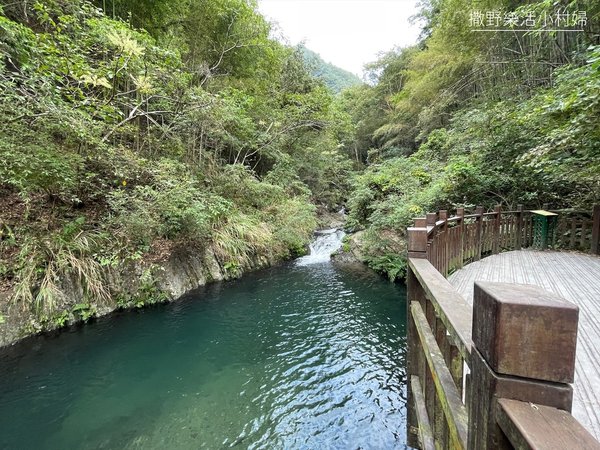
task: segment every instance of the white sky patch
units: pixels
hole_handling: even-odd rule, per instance
[[[409,18],[417,13],[417,0],[258,0],[260,12],[270,20],[276,22],[280,28],[280,34],[286,37],[292,46],[304,41],[308,48],[320,54],[323,59],[360,76],[365,64],[376,60],[379,53],[387,51],[397,46],[403,47],[415,44],[420,32],[418,25],[409,23]]]

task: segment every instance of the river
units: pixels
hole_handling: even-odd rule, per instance
[[[194,449],[198,448],[333,449],[406,449],[405,424],[405,343],[406,308],[404,287],[391,284],[368,270],[336,268],[323,254],[339,243],[340,234],[331,229],[320,236],[313,246],[313,254],[285,265],[245,275],[238,281],[208,285],[172,303],[140,310],[122,312],[48,336],[33,337],[0,354],[0,448],[15,449]]]

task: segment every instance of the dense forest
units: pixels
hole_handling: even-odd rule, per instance
[[[358,76],[323,60],[320,55],[309,49],[304,46],[299,46],[304,55],[304,59],[312,75],[318,79],[322,80],[328,88],[336,94],[351,87],[363,84]]]
[[[254,0],[88,0],[3,1],[0,16],[0,111],[4,124],[0,133],[0,289],[13,307],[36,312],[25,333],[94,316],[98,305],[139,306],[165,299],[154,279],[159,262],[180,248],[212,249],[222,267],[234,277],[244,272],[258,255],[276,261],[303,253],[317,225],[317,211],[337,210],[344,204],[349,212],[347,229],[360,232],[345,247],[359,246],[362,260],[393,279],[402,278],[405,265],[403,231],[413,217],[438,208],[550,203],[558,207],[577,207],[600,201],[600,81],[599,2],[537,2],[446,0],[425,0],[421,4],[422,37],[414,47],[393,50],[368,66],[365,84],[324,64],[303,47],[291,48],[271,38],[271,25],[259,14]],[[469,12],[475,9],[510,11],[519,16],[553,14],[559,8],[587,12],[582,32],[545,31],[540,24],[526,32],[473,33]],[[111,273],[132,264],[142,267],[134,292],[124,293],[111,284]],[[82,301],[66,310],[60,307],[61,279],[78,279]]]
[[[416,46],[389,52],[367,67],[370,84],[352,88],[343,93],[344,110],[352,116],[355,136],[352,142],[355,154],[368,166],[356,176],[349,202],[349,228],[364,229],[362,254],[372,267],[384,271],[392,280],[405,274],[404,240],[399,238],[412,219],[433,211],[463,207],[471,211],[475,206],[513,208],[520,204],[528,208],[541,207],[545,202],[556,208],[580,208],[587,210],[600,200],[600,27],[600,1],[556,1],[523,2],[507,1],[429,0],[423,2],[419,18],[423,27],[421,40]],[[510,30],[522,22],[530,29],[511,32],[476,32],[472,14],[482,14],[482,25]]]
[[[303,252],[316,226],[316,204],[324,208],[338,206],[348,191],[352,164],[340,149],[340,142],[351,137],[351,119],[335,103],[333,94],[309,72],[300,48],[288,48],[269,38],[270,25],[257,13],[256,4],[240,0],[196,1],[108,1],[58,0],[39,2],[10,2],[3,6],[0,27],[2,59],[0,112],[5,126],[0,130],[1,246],[0,272],[3,292],[9,292],[13,306],[37,312],[32,330],[95,314],[97,305],[139,306],[164,299],[154,280],[156,264],[180,247],[211,248],[220,266],[234,277],[248,267],[257,256],[277,260]],[[111,273],[139,261],[143,269],[132,295],[126,295],[111,284]],[[68,311],[61,310],[61,283],[65,276],[78,279],[83,300]]]

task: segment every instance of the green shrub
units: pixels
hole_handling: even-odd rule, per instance
[[[48,317],[55,313],[62,296],[61,285],[63,278],[72,277],[82,288],[86,297],[98,304],[108,304],[111,300],[106,275],[99,262],[95,260],[94,253],[104,245],[104,236],[97,233],[80,231],[76,236],[72,236],[59,234],[48,237],[42,241],[28,236],[20,249],[19,258],[19,264],[16,269],[16,284],[12,301],[20,305],[24,311],[33,311],[39,317]]]
[[[14,189],[24,195],[37,192],[42,192],[69,200],[73,200],[78,184],[78,174],[82,167],[83,159],[78,155],[62,151],[52,142],[50,137],[41,135],[34,137],[30,132],[14,127],[0,133],[0,158],[3,162],[0,166],[0,184]]]
[[[313,232],[317,227],[316,214],[316,207],[305,198],[301,197],[296,197],[284,201],[268,209],[265,220],[269,223],[274,235],[275,242],[273,247],[276,254],[283,257],[299,255],[305,252],[306,244],[311,240]]]
[[[88,321],[95,316],[97,311],[95,306],[88,303],[81,303],[75,305],[71,310],[71,311],[75,317],[84,322]]]
[[[138,245],[149,245],[157,236],[169,239],[185,238],[198,241],[206,241],[210,238],[213,226],[232,209],[232,203],[205,188],[201,189],[199,184],[185,168],[182,164],[168,160],[163,160],[149,171],[153,175],[152,184],[135,185],[127,184],[111,192],[109,196],[109,204],[114,214],[111,222],[122,234],[125,240]]]

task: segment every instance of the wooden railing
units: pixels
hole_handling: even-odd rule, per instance
[[[464,209],[459,208],[454,216],[449,217],[447,211],[429,214],[424,218],[415,219],[414,227],[408,229],[410,238],[417,239],[424,247],[419,247],[417,253],[425,251],[428,259],[440,273],[446,276],[470,262],[476,261],[486,256],[509,250],[517,250],[532,246],[534,242],[534,213],[530,210],[524,210],[520,207],[512,211],[502,211],[498,205],[492,212],[484,212],[483,207],[478,207],[473,214],[465,214]],[[600,204],[590,212],[571,210],[549,210],[557,215],[557,223],[550,240],[550,248],[566,250],[574,250],[600,254]]]
[[[473,215],[460,210],[450,218],[445,211],[415,220],[415,226],[408,229],[409,268],[407,277],[408,299],[408,443],[413,447],[427,449],[467,449],[474,450],[523,448],[548,449],[584,448],[600,450],[600,445],[570,414],[579,308],[538,287],[497,283],[476,283],[472,308],[446,279],[447,274],[470,262],[501,251],[529,247],[534,241],[532,212],[519,208],[515,211],[502,211],[499,207],[489,213],[478,207]],[[593,214],[560,210],[553,247],[599,253],[600,208],[595,206]]]

